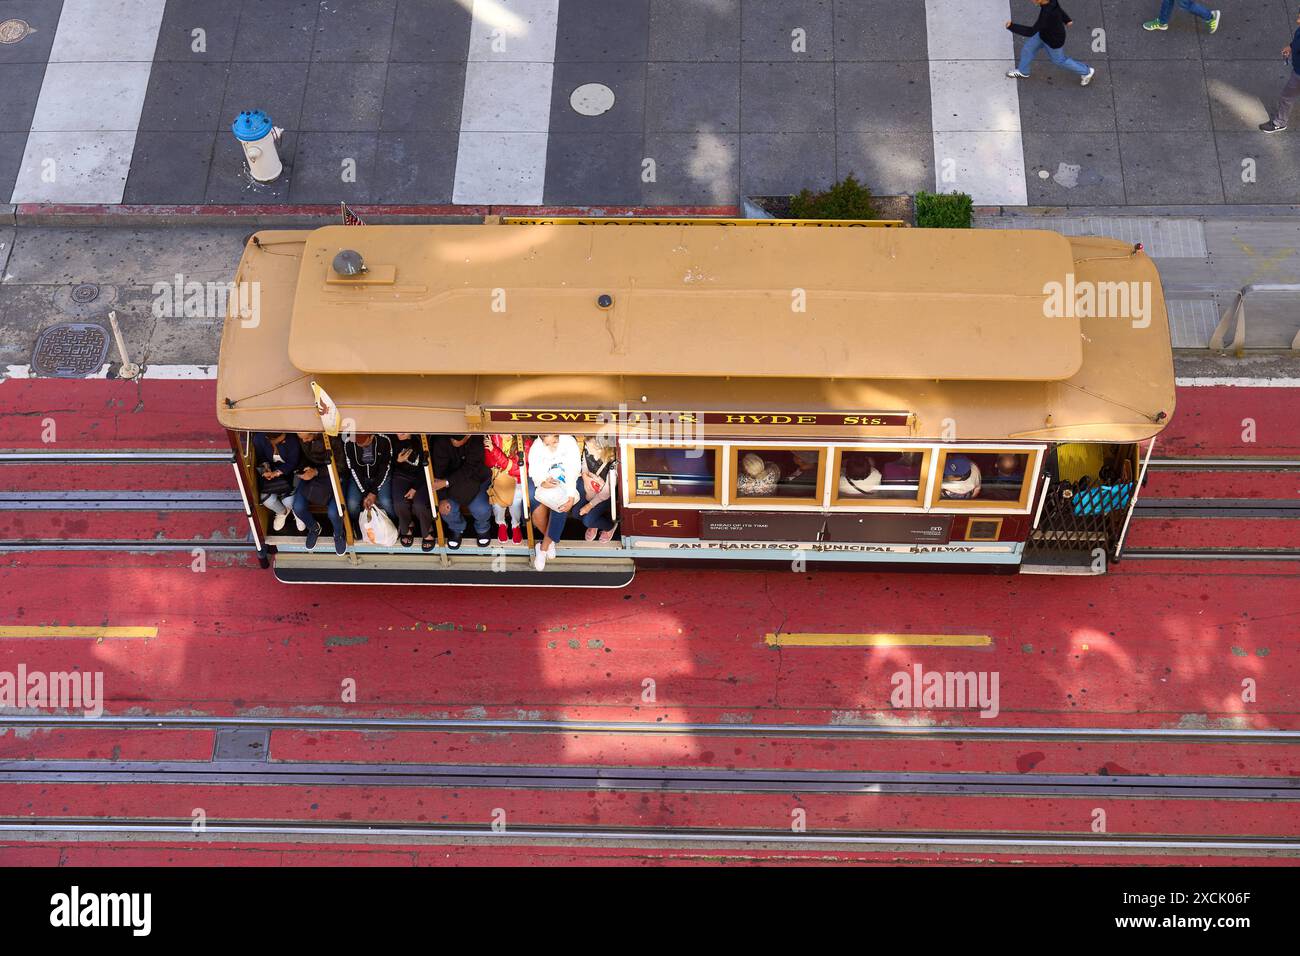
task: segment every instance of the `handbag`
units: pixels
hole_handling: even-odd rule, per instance
[[[488,493],[489,502],[499,507],[508,508],[513,502],[517,486],[517,480],[506,469],[495,469]]]
[[[291,479],[282,475],[271,480],[259,478],[259,488],[263,496],[275,496],[280,497],[290,494],[293,490],[294,486]]]
[[[360,529],[363,537],[368,543],[389,548],[398,542],[398,535],[396,527],[383,510],[376,507],[372,507],[365,510],[360,519]]]

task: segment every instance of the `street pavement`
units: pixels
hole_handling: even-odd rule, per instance
[[[826,186],[852,172],[881,195],[962,188],[987,205],[1155,206],[1295,203],[1300,196],[1300,131],[1269,136],[1258,131],[1290,69],[1278,53],[1294,31],[1294,0],[1219,0],[1224,21],[1216,34],[1181,10],[1163,34],[1141,30],[1157,0],[1069,0],[1074,22],[1066,50],[1098,70],[1089,88],[1040,57],[1028,81],[1005,78],[1020,42],[1003,28],[1004,21],[1033,22],[1028,0],[220,0],[0,0],[0,22],[23,22],[0,32],[0,199],[17,204],[441,204],[665,205],[734,203],[740,195],[777,195]],[[244,109],[264,109],[285,132],[280,146],[287,170],[274,184],[249,179],[229,123]]]

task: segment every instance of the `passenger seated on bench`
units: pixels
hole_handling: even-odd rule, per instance
[[[425,478],[426,459],[423,445],[418,436],[407,433],[396,433],[393,444],[395,455],[392,483],[392,497],[396,513],[399,542],[405,548],[413,545],[417,521],[422,541],[422,551],[431,552],[437,542],[432,511]]]
[[[865,453],[845,452],[842,457],[841,470],[838,483],[838,493],[840,497],[865,497],[874,494],[880,485],[882,478],[881,472],[876,468],[874,459]]]
[[[298,433],[302,458],[295,474],[299,480],[293,501],[292,509],[296,518],[308,528],[305,544],[308,550],[313,549],[322,529],[311,511],[311,507],[326,508],[330,518],[336,554],[343,556],[346,552],[346,538],[342,520],[333,507],[334,493],[329,474],[329,466],[332,461],[332,452],[326,438],[318,433]]]
[[[459,549],[467,524],[461,508],[468,507],[474,521],[477,546],[484,549],[492,543],[489,534],[492,511],[487,494],[493,476],[486,462],[484,445],[481,437],[440,435],[436,439],[432,449],[435,490],[441,492],[439,510],[448,531],[448,549]]]
[[[585,540],[607,542],[613,538],[617,523],[612,516],[612,490],[617,479],[616,450],[613,442],[599,435],[586,438],[581,466],[581,477],[576,486],[579,496],[577,515],[585,526]]]
[[[292,506],[295,490],[294,474],[301,456],[300,444],[296,435],[281,433],[257,433],[253,437],[259,479],[258,486],[261,503],[275,515],[272,525],[274,531],[279,532],[284,528]],[[302,519],[295,517],[298,531],[306,531],[306,525]]]
[[[581,455],[577,442],[571,435],[545,434],[534,441],[528,453],[528,477],[530,498],[534,504],[532,514],[534,525],[543,535],[543,540],[537,544],[533,567],[540,571],[544,569],[547,559],[556,556],[556,543],[562,536],[570,511],[580,498],[577,488],[580,475]]]
[[[977,465],[969,458],[963,455],[949,455],[946,460],[941,488],[941,499],[972,499],[980,496],[981,484],[981,474]]]
[[[780,468],[774,462],[766,462],[757,454],[751,452],[744,455],[740,462],[740,473],[737,477],[737,497],[766,497],[775,495],[781,476]]]
[[[346,494],[347,507],[355,526],[361,511],[377,505],[392,518],[394,512],[391,486],[393,457],[393,446],[390,437],[382,434],[358,433],[353,440],[344,442],[345,457],[350,477]]]
[[[519,545],[523,539],[523,523],[524,489],[521,479],[520,466],[520,449],[526,454],[532,440],[525,443],[523,436],[508,434],[493,434],[485,437],[485,448],[486,460],[492,474],[488,496],[498,527],[498,541],[503,544],[510,540]],[[508,513],[511,527],[507,530],[506,519]]]

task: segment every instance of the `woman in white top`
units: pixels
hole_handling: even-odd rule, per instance
[[[535,528],[543,534],[543,540],[537,545],[534,566],[539,571],[544,569],[547,558],[556,556],[556,542],[561,538],[572,507],[579,499],[577,484],[580,474],[581,454],[576,440],[570,435],[547,434],[539,436],[529,449],[527,458],[529,491],[534,505],[532,516]]]

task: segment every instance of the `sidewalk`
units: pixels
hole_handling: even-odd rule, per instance
[[[146,215],[168,215],[167,206],[326,205],[732,205],[743,195],[788,194],[854,174],[881,195],[964,188],[982,205],[1270,204],[1295,202],[1300,194],[1300,131],[1268,136],[1257,131],[1287,74],[1278,51],[1294,31],[1294,0],[1223,1],[1224,23],[1215,36],[1181,10],[1165,34],[1140,30],[1156,0],[1073,0],[1069,50],[1099,70],[1090,88],[1040,58],[1029,81],[1008,81],[1015,43],[1004,21],[1030,22],[1035,8],[1024,0],[618,0],[0,0],[0,21],[23,22],[0,47],[0,84],[7,102],[0,119],[0,202],[139,206]],[[283,129],[284,175],[272,185],[252,182],[228,126],[237,112],[260,107]]]

